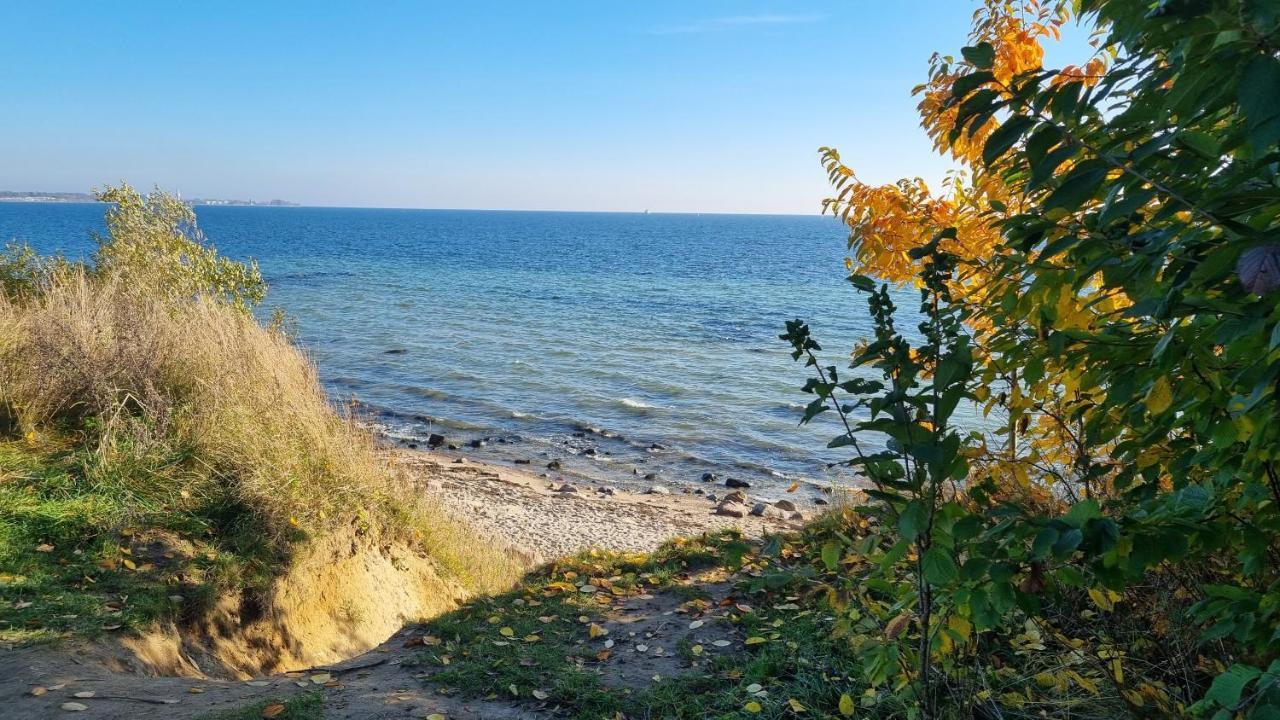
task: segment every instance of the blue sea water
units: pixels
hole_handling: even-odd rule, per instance
[[[298,334],[334,400],[353,400],[385,434],[408,444],[437,431],[470,456],[505,462],[527,460],[537,469],[558,458],[565,473],[613,483],[696,483],[704,471],[739,477],[774,491],[794,480],[817,483],[850,481],[851,473],[826,466],[847,456],[824,446],[837,431],[831,416],[800,427],[805,373],[778,336],[788,318],[808,319],[831,362],[842,366],[852,344],[870,333],[865,301],[844,280],[845,230],[831,217],[238,207],[199,207],[199,221],[210,240],[231,257],[256,257],[271,288],[264,308],[283,307],[297,322]],[[102,231],[104,205],[0,203],[0,241],[27,241],[39,250],[83,257],[92,251],[91,231]],[[905,290],[899,305],[911,318],[915,294]]]

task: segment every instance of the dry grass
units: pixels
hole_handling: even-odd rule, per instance
[[[139,505],[192,508],[219,505],[246,514],[267,543],[286,557],[291,543],[353,524],[364,534],[414,541],[469,588],[484,592],[502,588],[516,577],[516,563],[427,505],[380,460],[372,439],[329,405],[313,366],[285,335],[263,328],[250,315],[224,303],[201,300],[172,301],[111,276],[74,270],[56,274],[38,296],[20,302],[0,296],[0,400],[31,444],[69,442],[86,447],[98,461],[87,481],[112,485],[103,489],[137,499]]]

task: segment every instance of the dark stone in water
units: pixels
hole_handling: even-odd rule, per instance
[[[443,435],[436,433],[431,433],[427,439],[427,445],[432,448],[438,447],[445,442],[445,438]]]
[[[827,505],[830,503],[827,499],[819,497],[819,498],[814,499],[814,504],[819,505]]]
[[[447,445],[447,449],[452,450],[458,450],[460,446],[450,443],[452,444]]]
[[[418,444],[413,442],[411,442],[407,444],[407,448],[416,450],[418,448]]]
[[[704,482],[713,482],[718,479],[715,474],[710,472],[702,473],[701,480]]]
[[[397,355],[406,354],[407,350],[403,348],[393,348],[393,349],[384,350],[384,354]]]
[[[550,461],[547,465],[547,468],[554,470],[561,470],[562,464],[559,459]]]
[[[593,456],[597,455],[597,449],[588,447],[583,452],[584,455]]]
[[[428,417],[423,415],[414,415],[413,418],[414,421],[426,424],[430,424],[432,420]]]
[[[649,473],[644,476],[644,479],[649,480],[655,480],[659,478],[659,473]]]
[[[474,439],[469,442],[469,446],[473,448],[479,448],[483,447],[487,445],[487,441],[483,439]]]
[[[732,488],[750,488],[750,483],[746,481],[736,478],[730,477],[725,480],[724,486]]]
[[[648,447],[649,450],[664,450],[666,446],[656,443],[651,443]]]
[[[514,459],[514,464],[527,465],[531,463],[530,459],[525,458]]]

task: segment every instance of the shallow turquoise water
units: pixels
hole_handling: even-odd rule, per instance
[[[501,460],[528,459],[537,467],[560,458],[568,471],[621,483],[655,472],[666,483],[696,482],[704,471],[741,477],[768,490],[797,479],[819,482],[848,479],[824,466],[845,456],[825,449],[833,421],[799,428],[804,373],[777,337],[790,317],[807,318],[834,363],[840,363],[853,342],[869,333],[866,305],[844,280],[845,231],[833,218],[819,217],[202,207],[198,216],[209,238],[229,256],[257,258],[271,287],[266,307],[282,306],[298,320],[299,335],[335,400],[354,399],[387,434],[412,443],[438,431],[473,455]],[[41,250],[84,256],[92,246],[88,233],[101,227],[102,205],[0,204],[0,239],[25,239]],[[904,291],[899,307],[914,308],[914,293]],[[486,438],[484,447],[472,450],[466,443]]]

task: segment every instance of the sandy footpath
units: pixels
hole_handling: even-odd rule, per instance
[[[702,494],[675,488],[667,494],[652,494],[571,482],[572,491],[562,489],[564,485],[531,472],[421,451],[391,450],[391,461],[451,514],[471,524],[479,531],[525,552],[532,560],[540,561],[592,548],[638,551],[652,550],[671,537],[735,527],[750,536],[800,527],[798,513],[806,519],[822,508],[811,504],[784,511],[750,496],[736,507],[745,515],[740,518],[717,513],[717,508],[732,489],[709,483]],[[762,517],[749,514],[758,505],[768,506]]]

